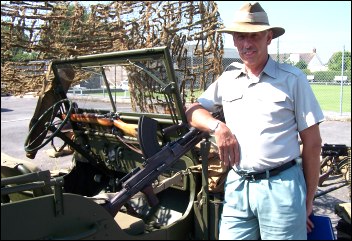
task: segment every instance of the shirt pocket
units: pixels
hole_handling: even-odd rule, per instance
[[[287,94],[279,90],[273,89],[264,90],[259,92],[258,91],[257,98],[260,101],[272,103],[277,103],[286,101],[287,96],[288,98]]]
[[[243,92],[238,90],[229,89],[225,89],[227,90],[224,90],[223,97],[223,101],[226,103],[233,102],[239,100],[243,98]]]
[[[268,88],[256,93],[257,94],[253,101],[253,109],[257,108],[258,114],[269,117],[268,122],[279,123],[286,118],[291,118],[294,111],[293,103],[290,99],[288,95],[284,92],[280,90],[272,88],[270,89]]]

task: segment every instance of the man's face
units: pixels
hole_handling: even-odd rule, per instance
[[[266,63],[268,52],[267,46],[271,43],[272,37],[272,31],[268,30],[266,31],[251,33],[242,33],[236,32],[233,34],[234,44],[237,49],[242,60],[246,66],[256,66]]]

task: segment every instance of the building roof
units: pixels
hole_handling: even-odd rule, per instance
[[[309,64],[315,56],[315,58],[317,58],[321,65],[324,65],[321,60],[315,48],[314,48],[312,52],[310,53],[291,53],[275,54],[269,54],[273,59],[282,63],[283,62],[294,62],[296,63],[300,61],[304,61],[307,64]]]
[[[314,72],[315,71],[323,71],[327,70],[327,68],[326,64],[322,63],[321,59],[317,53],[315,47],[312,52],[313,53],[290,53],[278,54],[270,54],[271,57],[275,60],[281,63],[291,63],[295,64],[301,61],[305,62],[307,64],[307,68]]]

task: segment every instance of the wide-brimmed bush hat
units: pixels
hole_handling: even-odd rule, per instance
[[[221,29],[216,32],[232,34],[235,32],[249,33],[254,32],[259,32],[271,29],[273,32],[273,39],[279,37],[285,33],[285,29],[280,27],[274,27],[269,25],[269,20],[267,14],[258,2],[253,3],[245,3],[240,9],[240,10],[235,13],[235,18],[233,23],[228,27]]]

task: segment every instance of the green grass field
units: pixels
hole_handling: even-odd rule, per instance
[[[341,87],[338,85],[329,85],[311,84],[311,86],[323,111],[327,111],[340,112],[340,101]],[[344,86],[342,89],[342,94],[343,96],[342,101],[342,112],[351,112],[351,86]],[[129,97],[129,92],[125,93],[126,92],[116,92],[116,97]],[[201,93],[201,91],[196,91],[194,94],[195,97],[198,97]],[[104,95],[96,93],[93,95]],[[115,93],[112,93],[112,96],[115,97]],[[105,92],[106,98],[108,96]]]
[[[323,111],[327,111],[340,112],[340,101],[341,87],[338,85],[326,85],[312,84],[311,86],[314,93]],[[351,86],[344,86],[342,89],[342,112],[351,112]],[[198,91],[193,94],[197,97],[202,93]]]
[[[319,103],[323,111],[327,111],[340,112],[341,87],[338,85],[324,85],[312,84],[311,86],[313,91],[316,96]],[[343,86],[342,91],[342,112],[351,112],[351,86]]]

